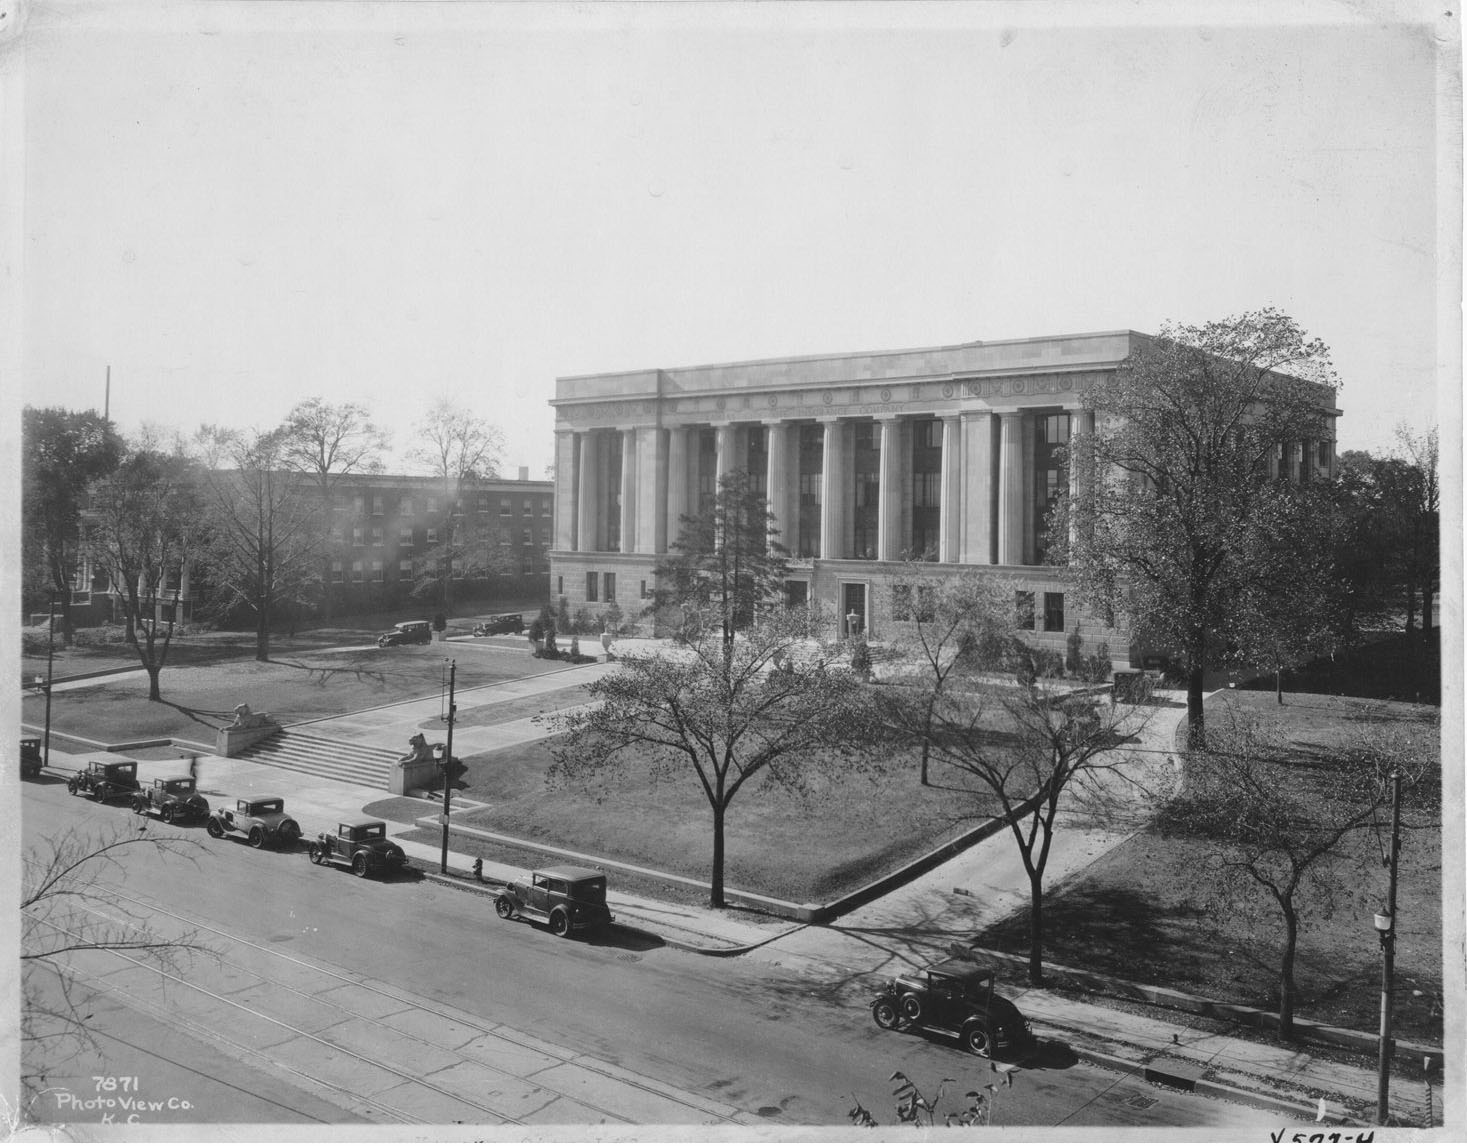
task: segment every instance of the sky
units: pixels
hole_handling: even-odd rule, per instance
[[[552,459],[556,376],[810,354],[857,352],[1207,321],[1272,304],[1330,345],[1342,382],[1340,448],[1387,449],[1399,421],[1418,431],[1454,415],[1460,358],[1459,30],[1443,4],[1382,3],[502,4],[410,2],[9,3],[0,24],[6,198],[23,208],[7,225],[6,284],[20,286],[6,362],[27,404],[101,409],[110,366],[110,413],[120,427],[272,426],[306,396],[362,403],[394,437],[397,470],[429,405],[445,396],[504,430],[503,472],[543,477]]]

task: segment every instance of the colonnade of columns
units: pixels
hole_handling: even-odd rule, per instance
[[[683,516],[696,509],[697,476],[693,471],[701,425],[556,431],[556,548],[563,551],[662,554],[677,537]],[[937,560],[950,563],[1018,565],[1033,559],[1033,411],[1007,410],[941,415]],[[815,419],[821,429],[823,449],[820,479],[819,556],[850,557],[846,509],[853,496],[854,460],[847,428],[855,419],[833,416]],[[875,559],[897,561],[904,546],[905,481],[900,444],[904,417],[886,415],[875,419],[880,456]],[[765,497],[786,546],[798,530],[798,482],[794,475],[801,423],[775,419],[761,422],[766,431]],[[720,478],[742,464],[740,422],[715,423],[715,473]],[[1071,436],[1094,432],[1094,414],[1071,409]],[[612,546],[608,526],[613,482],[617,491],[619,541]],[[615,434],[620,439],[620,474],[608,464]],[[1079,493],[1076,475],[1071,475],[1071,493]]]

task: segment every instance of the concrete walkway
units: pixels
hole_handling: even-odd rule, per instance
[[[1030,887],[1014,841],[1007,828],[894,891],[828,924],[805,926],[756,915],[665,903],[612,890],[609,897],[619,923],[654,934],[673,946],[712,955],[749,957],[807,979],[845,1005],[864,1005],[886,977],[946,956],[949,948],[1027,905]],[[1157,1017],[1029,987],[1007,975],[1003,985],[1044,1037],[1061,1039],[1088,1061],[1126,1072],[1161,1074],[1163,1081],[1176,1082],[1175,1072],[1200,1075],[1190,1088],[1278,1110],[1282,1121],[1297,1126],[1320,1116],[1339,1123],[1373,1114],[1376,1082],[1373,1065],[1345,1065],[1296,1047],[1278,1047],[1250,1038],[1243,1027],[1223,1034],[1201,1033],[1187,1014]],[[266,765],[203,755],[198,761],[199,783],[212,804],[246,795],[281,794],[309,837],[389,796],[380,790],[276,770]],[[1179,764],[1170,750],[1184,707],[1179,695],[1162,695],[1128,728],[1134,739],[1117,752],[1133,754],[1127,781],[1115,780],[1111,795],[1143,791],[1158,799],[1179,779]],[[326,736],[397,748],[424,722],[438,719],[440,701],[435,698],[317,721],[305,727]],[[1140,830],[1140,821],[1117,830],[1092,829],[1071,821],[1057,833],[1044,880],[1048,889],[1081,870]],[[540,695],[592,681],[615,667],[598,662],[459,693],[459,710]],[[480,752],[546,736],[547,728],[528,719],[455,728],[455,752]],[[1441,1124],[1441,1095],[1423,1082],[1397,1082],[1392,1091],[1392,1112],[1413,1126]],[[440,847],[398,838],[417,865],[437,877]],[[472,856],[450,851],[448,881],[475,888]],[[53,750],[50,769],[60,776],[84,765],[85,756]],[[179,763],[144,760],[139,769],[144,781],[181,771]],[[485,861],[482,878],[493,883],[524,875],[524,870]],[[420,816],[437,816],[439,804],[423,799]],[[466,897],[464,910],[492,910],[488,905]],[[399,822],[398,834],[416,826]]]

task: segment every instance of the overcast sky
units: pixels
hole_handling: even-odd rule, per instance
[[[1331,346],[1343,381],[1341,447],[1385,448],[1399,419],[1420,429],[1436,421],[1438,359],[1457,355],[1457,278],[1440,285],[1439,235],[1456,242],[1455,200],[1437,201],[1441,139],[1452,137],[1437,88],[1455,80],[1456,21],[1429,4],[1292,4],[586,5],[439,3],[34,3],[14,1],[5,49],[10,192],[23,191],[21,298],[20,374],[26,403],[100,408],[109,363],[112,415],[126,431],[146,421],[191,431],[204,421],[268,427],[306,395],[363,402],[406,450],[412,424],[435,398],[447,395],[504,428],[506,472],[526,464],[540,478],[553,457],[553,379],[564,375],[828,352],[855,352],[1202,321],[1265,305],[1278,305]]]

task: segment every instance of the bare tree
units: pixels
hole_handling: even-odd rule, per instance
[[[1115,825],[1143,790],[1140,777],[1114,749],[1139,731],[1146,719],[1141,711],[1110,705],[1094,694],[1053,689],[1028,673],[1012,684],[989,678],[962,689],[944,688],[931,709],[930,738],[934,762],[956,771],[959,781],[987,805],[995,805],[1017,847],[1030,884],[1028,978],[1035,984],[1043,982],[1044,878],[1054,839],[1062,825],[1061,808]]]
[[[618,658],[618,671],[589,685],[591,706],[553,719],[552,727],[566,735],[553,751],[552,779],[563,783],[612,782],[616,768],[646,765],[699,784],[713,817],[709,901],[713,907],[724,907],[725,823],[734,800],[750,781],[765,777],[798,789],[811,754],[861,743],[871,709],[859,684],[835,667],[845,658],[840,647],[815,642],[820,617],[802,609],[765,613],[727,646],[720,631],[702,632],[666,655],[626,654]]]
[[[199,953],[215,954],[192,930],[174,938],[163,938],[148,928],[146,919],[128,906],[130,901],[118,894],[120,877],[145,854],[190,863],[201,845],[182,836],[159,834],[145,828],[134,831],[115,828],[94,835],[84,826],[74,826],[27,849],[22,866],[20,916],[22,975],[24,998],[20,1027],[29,1077],[34,1077],[46,1059],[59,1060],[69,1047],[92,1045],[86,1000],[70,957],[89,952],[107,952],[165,973],[179,974]],[[47,990],[38,976],[48,969],[55,977],[54,989]]]
[[[497,526],[478,523],[477,516],[464,512],[464,501],[480,482],[497,476],[503,445],[503,433],[495,426],[446,399],[439,400],[416,428],[417,443],[408,455],[442,483],[443,496],[437,542],[416,561],[414,592],[437,592],[441,612],[447,616],[451,607],[451,585],[455,577],[506,571]]]
[[[908,562],[899,578],[893,580],[892,621],[897,636],[890,643],[883,678],[883,711],[891,727],[920,744],[920,783],[929,785],[929,765],[936,717],[949,688],[958,683],[1008,635],[1008,628],[999,620],[1013,600],[1013,583],[968,572],[951,575],[934,573],[921,562]]]
[[[122,610],[126,638],[149,678],[149,700],[161,700],[160,677],[171,647],[184,574],[197,558],[202,530],[199,475],[187,457],[140,448],[132,451],[111,475],[94,485],[85,519],[87,548],[94,564],[108,575],[114,600]]]
[[[1389,795],[1388,777],[1399,769],[1419,806],[1433,807],[1440,789],[1435,746],[1401,737],[1367,736],[1319,761],[1290,758],[1280,736],[1242,712],[1226,708],[1227,719],[1210,734],[1207,750],[1188,755],[1184,789],[1158,820],[1159,830],[1206,841],[1210,862],[1220,875],[1219,891],[1230,914],[1261,897],[1276,910],[1282,927],[1278,997],[1281,1034],[1291,1038],[1298,994],[1295,973],[1301,926],[1313,913],[1328,914],[1339,899],[1362,886],[1369,850],[1350,841],[1377,825]]]
[[[380,473],[384,469],[383,457],[390,444],[390,436],[373,423],[366,408],[356,403],[328,403],[317,395],[298,403],[286,417],[280,455],[282,466],[307,476],[316,489],[322,534],[329,534],[334,493],[341,479],[350,475]],[[329,565],[331,554],[325,553],[320,583],[323,616],[332,616],[332,592]]]
[[[278,607],[304,603],[320,579],[318,560],[323,544],[323,530],[318,529],[313,496],[299,476],[283,467],[287,437],[282,430],[244,432],[206,425],[197,437],[206,463],[205,485],[211,529],[207,556],[214,585],[226,594],[226,607],[240,605],[253,612],[256,628],[256,660],[269,661],[271,626]]]

